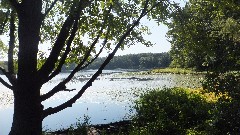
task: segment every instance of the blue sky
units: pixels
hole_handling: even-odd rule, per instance
[[[156,22],[153,21],[143,20],[141,22],[149,27],[150,31],[153,34],[149,35],[145,35],[144,38],[147,40],[151,41],[154,45],[150,47],[147,47],[141,44],[137,44],[133,46],[129,47],[131,48],[127,48],[124,50],[119,50],[117,53],[117,55],[133,54],[140,53],[150,53],[148,52],[155,53],[166,52],[170,50],[171,46],[169,42],[167,41],[166,34],[168,30],[167,26],[166,26],[162,24],[158,26]]]

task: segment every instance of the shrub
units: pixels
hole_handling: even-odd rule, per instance
[[[207,75],[205,80],[203,83],[203,88],[209,91],[217,93],[219,95],[226,95],[221,97],[221,101],[220,99],[215,105],[214,117],[215,125],[219,132],[219,134],[239,134],[240,130],[240,74],[235,72],[230,72],[226,73],[211,73]]]
[[[219,94],[226,93],[229,97],[234,99],[235,100],[240,100],[240,75],[239,73],[229,72],[227,73],[210,73],[206,75],[205,79],[202,84],[204,89],[209,91],[211,92],[215,92]],[[223,97],[223,98],[228,99],[230,98]]]
[[[165,88],[162,90],[156,89],[146,94],[142,95],[136,103],[135,108],[137,113],[133,120],[135,122],[135,126],[139,128],[139,132],[151,134],[172,134],[170,135],[178,134],[176,135],[183,134],[187,134],[190,130],[194,129],[194,132],[199,132],[207,130],[211,130],[211,124],[208,122],[211,118],[211,109],[213,105],[212,103],[207,101],[206,97],[205,97],[199,91],[197,92],[190,89],[178,88]]]
[[[83,120],[82,122],[80,117],[80,119],[78,119],[78,121],[74,124],[73,124],[70,126],[68,135],[88,135],[88,130],[90,123],[90,117],[86,115],[84,115]]]

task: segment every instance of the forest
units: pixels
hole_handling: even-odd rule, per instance
[[[171,60],[170,54],[168,52],[164,52],[162,53],[146,53],[134,54],[130,54],[119,56],[115,56],[105,68],[106,69],[112,69],[110,70],[119,69],[142,69],[140,70],[146,69],[165,68],[169,67]],[[101,64],[102,63],[103,63],[106,58],[107,57],[99,57],[92,63],[85,69],[98,69]],[[68,63],[68,64],[63,65],[62,70],[64,72],[68,72],[66,71],[73,70],[76,66],[76,64],[72,63]]]
[[[160,68],[164,68],[168,67],[171,62],[171,59],[169,53],[143,53],[139,54],[131,54],[120,56],[115,56],[106,67],[105,69],[118,69],[116,68],[125,69],[149,69]],[[95,60],[92,64],[87,67],[87,69],[98,69],[98,68],[102,62],[106,59],[106,57],[102,57]]]
[[[146,69],[165,68],[170,66],[171,60],[170,54],[166,52],[162,53],[146,53],[134,54],[130,54],[119,56],[115,56],[106,67],[105,69],[112,69],[110,70],[119,69]],[[106,58],[107,57],[99,57],[91,64],[87,67],[85,68],[88,69],[98,69],[101,64]],[[62,66],[62,72],[66,72],[70,70],[73,70],[76,66],[76,64],[74,63],[68,63]],[[3,67],[7,68],[7,61],[1,61],[0,64],[1,67]],[[0,72],[1,74],[1,70]]]
[[[171,49],[170,53],[173,60],[171,64],[172,67],[190,68],[194,68],[201,71],[205,70],[210,71],[215,71],[224,72],[232,70],[239,70],[240,66],[240,22],[239,24],[240,16],[240,4],[238,0],[223,0],[219,1],[197,0],[190,0],[184,7],[175,11],[172,15],[171,22],[167,24],[169,28],[167,35],[171,44]]]

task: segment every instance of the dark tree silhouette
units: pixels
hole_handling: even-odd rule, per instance
[[[0,78],[0,82],[8,88],[13,91],[14,97],[14,110],[13,121],[10,135],[40,135],[42,132],[42,122],[44,118],[72,106],[92,84],[97,77],[101,74],[104,68],[114,56],[118,49],[126,45],[130,45],[136,42],[140,42],[146,45],[151,45],[143,39],[142,34],[145,30],[141,28],[140,20],[146,15],[151,19],[157,20],[159,22],[164,21],[168,14],[170,3],[166,0],[139,0],[129,1],[121,0],[119,1],[111,0],[23,0],[1,0],[1,13],[0,17],[1,25],[1,32],[10,32],[10,38],[8,56],[8,69],[0,69],[5,74],[9,81],[6,81]],[[105,60],[96,72],[74,96],[62,104],[55,107],[43,108],[42,102],[50,98],[55,94],[61,91],[70,91],[66,88],[66,84],[75,76],[73,75],[93,62],[99,55],[103,49],[108,49],[113,48]],[[53,89],[46,93],[41,94],[41,86],[50,80],[60,73],[63,65],[68,61],[73,61],[78,64],[70,74],[62,81],[57,84]],[[39,52],[39,44],[44,41],[51,41],[52,45],[50,54],[44,58],[38,56]],[[16,59],[14,59],[14,54],[17,54]],[[100,49],[95,48],[100,45]],[[17,49],[17,53],[13,52]]]

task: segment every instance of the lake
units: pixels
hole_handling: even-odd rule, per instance
[[[79,119],[83,120],[83,115],[90,117],[91,124],[103,124],[122,120],[127,119],[134,113],[130,106],[132,106],[134,101],[139,98],[139,95],[154,88],[173,87],[177,86],[188,87],[196,87],[200,86],[200,82],[202,79],[202,75],[190,75],[168,74],[142,75],[132,74],[132,71],[126,70],[104,70],[103,74],[97,78],[97,79],[93,84],[73,106],[51,116],[48,116],[43,122],[44,129],[50,129],[54,130],[62,128],[66,128],[78,121]],[[6,88],[2,85],[0,85],[0,135],[7,135],[10,130],[12,120],[13,110],[13,97],[11,91]],[[57,106],[73,96],[86,82],[96,70],[87,70],[82,72],[77,73],[71,82],[67,86],[68,89],[72,89],[76,88],[78,90],[71,92],[61,92],[55,95],[50,99],[43,102],[44,108]],[[68,73],[62,73],[56,77],[52,80],[44,85],[41,92],[45,93],[56,85],[60,81],[68,75]],[[2,77],[5,79],[2,75],[0,75]]]

